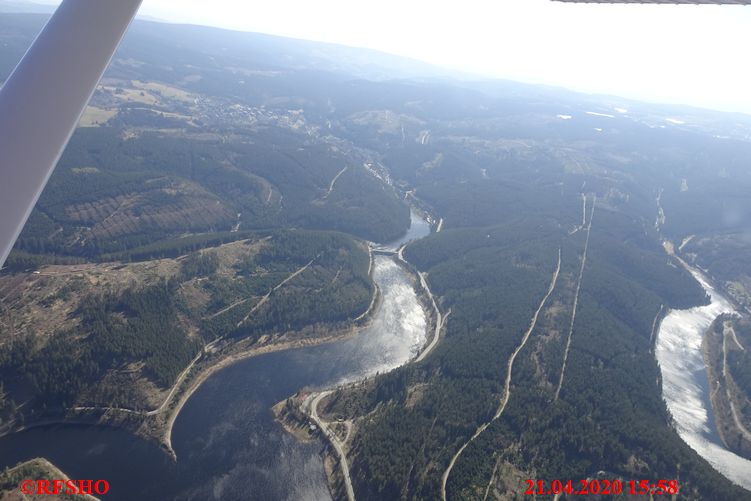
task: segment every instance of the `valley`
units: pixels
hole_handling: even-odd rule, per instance
[[[10,467],[42,455],[68,474],[111,477],[114,499],[242,499],[247,491],[271,499],[521,499],[528,479],[679,479],[682,499],[750,499],[746,489],[686,433],[671,364],[692,361],[691,378],[704,375],[717,408],[718,448],[747,453],[741,426],[749,428],[748,378],[751,203],[751,121],[745,116],[650,104],[511,82],[447,78],[426,69],[375,56],[375,65],[357,65],[357,49],[199,27],[137,21],[116,56],[0,276],[0,464]],[[0,80],[44,21],[43,15],[0,14]],[[700,353],[704,329],[678,320],[701,310],[724,314],[705,335],[706,365]],[[702,269],[727,306],[719,309],[692,271]],[[286,433],[270,409],[279,403],[299,421]],[[670,335],[691,341],[692,359],[671,352]],[[131,470],[137,487],[122,472]]]

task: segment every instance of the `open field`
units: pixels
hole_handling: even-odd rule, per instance
[[[79,127],[97,127],[105,124],[117,115],[117,110],[99,108],[94,106],[87,106],[79,123]]]

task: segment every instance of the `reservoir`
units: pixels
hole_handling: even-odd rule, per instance
[[[0,438],[0,469],[36,457],[46,457],[73,479],[105,479],[111,484],[107,500],[167,500],[253,499],[306,500],[330,499],[320,453],[323,447],[321,442],[299,443],[274,421],[270,408],[277,402],[303,389],[322,389],[392,369],[415,357],[426,341],[427,318],[414,287],[414,277],[390,257],[375,256],[373,277],[382,292],[382,300],[371,323],[354,336],[344,341],[268,354],[244,360],[214,374],[191,397],[175,422],[171,441],[178,457],[176,464],[155,444],[141,439],[126,431],[109,427],[85,425],[56,425],[36,428]],[[413,214],[413,225],[403,238],[387,245],[397,247],[406,241],[428,235],[430,228]]]
[[[411,241],[426,237],[431,231],[430,224],[426,220],[421,218],[419,214],[412,208],[410,226],[405,235],[394,241],[378,245],[376,243],[376,248],[389,251],[396,251],[402,245]]]
[[[657,336],[655,353],[662,372],[663,394],[676,425],[677,430],[682,439],[710,463],[713,467],[735,483],[751,490],[751,462],[726,449],[717,432],[710,400],[708,379],[701,346],[704,333],[720,314],[734,312],[733,306],[710,282],[698,269],[690,268],[691,273],[711,297],[710,305],[683,310],[672,310],[662,322]]]

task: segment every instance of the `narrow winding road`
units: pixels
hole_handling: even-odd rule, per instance
[[[160,405],[155,409],[147,411],[141,411],[132,409],[117,407],[73,407],[74,411],[85,412],[98,411],[113,412],[119,412],[143,416],[152,416],[163,412],[169,403],[189,372],[204,353],[205,347],[193,358],[189,364],[180,374],[171,388],[169,393]]]
[[[245,323],[246,323],[253,313],[264,304],[268,301],[269,297],[276,291],[309,268],[321,254],[319,254],[305,265],[290,275],[284,280],[271,289],[248,313],[237,325],[237,327],[241,327]]]
[[[209,320],[213,319],[234,308],[249,301],[251,298],[246,298],[237,301],[222,309],[213,314],[203,317],[203,320]]]
[[[182,371],[170,389],[169,393],[163,401],[157,408],[147,411],[138,410],[120,407],[107,407],[81,406],[73,407],[72,410],[79,412],[118,412],[142,416],[152,416],[162,413],[169,405],[191,370],[204,354],[212,350],[213,348],[223,338],[218,338],[205,345],[191,361],[187,367]],[[319,254],[308,263],[293,273],[269,291],[238,325],[238,327],[242,325],[259,306],[267,301],[272,293],[303,272],[321,255]],[[222,312],[232,308],[247,301],[248,300],[242,300],[222,310]],[[216,316],[219,312],[211,317]]]
[[[328,198],[328,197],[332,192],[337,181],[341,175],[342,175],[348,170],[349,166],[345,166],[332,180],[330,183],[328,190],[324,196],[323,195],[322,200],[324,200]]]
[[[450,311],[444,316],[441,312],[430,289],[426,279],[426,274],[415,270],[418,276],[423,289],[430,299],[436,318],[434,332],[433,336],[430,342],[413,362],[420,362],[426,358],[430,354],[437,344],[440,338],[440,333],[450,313]],[[403,256],[403,252],[406,246],[405,244],[397,250],[396,258],[410,268],[410,266]]]
[[[725,388],[726,398],[729,404],[732,416],[737,429],[747,441],[751,442],[751,433],[744,425],[737,409],[730,390],[730,383],[728,375],[727,360],[727,340],[729,336],[733,337],[738,347],[745,351],[745,349],[738,341],[733,328],[728,322],[724,322],[723,327],[723,365],[722,372],[725,383]]]
[[[317,410],[318,405],[323,398],[333,393],[334,390],[327,390],[315,395],[312,399],[310,405],[310,416],[312,421],[320,428],[331,444],[339,457],[347,495],[348,501],[355,501],[355,497],[351,481],[347,459],[343,446],[336,434],[329,429],[328,422],[323,421],[318,415]]]
[[[587,228],[587,234],[578,277],[571,318],[567,341],[558,385],[555,394],[554,401],[558,400],[563,382],[569,353],[570,349],[577,309],[583,274],[585,268],[590,237],[592,224],[596,203],[596,195],[593,200],[590,218]]]
[[[555,288],[560,271],[561,265],[561,250],[559,247],[557,265],[552,277],[548,290],[539,305],[532,318],[529,326],[523,337],[521,342],[508,360],[505,380],[504,393],[494,417],[489,421],[481,425],[472,436],[457,452],[453,457],[450,462],[442,477],[441,486],[441,497],[443,501],[446,501],[446,487],[449,476],[456,462],[468,445],[487,429],[493,422],[500,418],[504,411],[510,398],[513,367],[515,359],[524,347],[531,335],[536,325],[538,317],[549,297]]]
[[[653,352],[654,346],[654,339],[657,331],[658,325],[658,320],[661,316],[665,309],[665,305],[662,303],[658,312],[654,318],[650,335],[650,353]]]
[[[735,330],[736,329],[731,328],[730,331],[732,337],[735,343],[741,351],[746,351],[744,346],[740,343],[736,335]]]
[[[328,422],[322,420],[318,415],[317,408],[321,400],[335,391],[335,389],[329,389],[316,394],[312,394],[300,409],[304,411],[305,403],[310,401],[308,414],[313,422],[320,427],[326,437],[338,455],[347,495],[348,501],[356,501],[350,475],[348,462],[342,441],[328,427]],[[441,314],[424,274],[416,271],[422,286],[431,301],[436,317],[434,333],[432,340],[423,350],[418,357],[410,363],[415,363],[424,359],[436,346],[440,338],[440,333],[450,312],[445,315]],[[403,258],[403,252],[406,245],[402,245],[394,255],[409,268],[413,267]],[[371,249],[371,267],[372,265],[372,247]]]

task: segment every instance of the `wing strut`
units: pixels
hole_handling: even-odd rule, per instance
[[[0,91],[0,266],[2,266],[37,201],[98,83],[140,5],[142,0],[65,0],[50,19]]]

